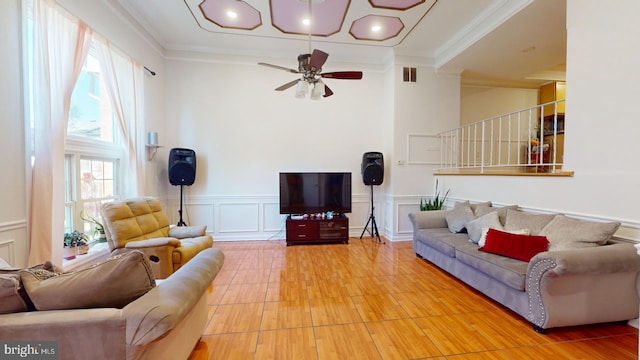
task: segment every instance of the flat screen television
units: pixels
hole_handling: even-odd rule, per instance
[[[340,213],[350,213],[352,205],[351,176],[351,172],[287,172],[279,174],[280,198],[280,214],[308,214],[321,213],[329,211]]]

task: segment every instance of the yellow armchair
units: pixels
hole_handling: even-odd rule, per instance
[[[166,278],[204,249],[212,247],[213,243],[212,237],[206,234],[206,226],[195,226],[171,227],[167,215],[162,208],[161,203],[155,198],[145,197],[110,202],[102,205],[101,212],[108,244],[113,255],[132,250],[138,250],[144,253],[150,260],[154,274],[158,279]]]

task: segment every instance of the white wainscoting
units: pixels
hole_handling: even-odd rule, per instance
[[[27,232],[27,220],[22,220],[20,221],[16,221],[0,223],[0,256],[6,261],[13,266],[20,267],[26,267],[28,255]]]
[[[0,257],[4,259],[7,262],[12,265],[16,263],[15,240],[16,239],[10,239],[6,240],[0,241]]]
[[[207,225],[207,232],[211,234],[215,240],[224,241],[261,240],[284,240],[286,236],[285,227],[285,216],[279,214],[279,200],[277,195],[267,196],[208,196],[188,197],[183,205],[183,220],[190,225]],[[393,196],[382,194],[374,194],[374,213],[379,233],[391,241],[407,241],[412,239],[413,229],[408,217],[411,212],[418,211],[421,197],[409,195]],[[349,216],[350,237],[370,238],[370,226],[364,229],[369,219],[371,204],[369,194],[354,194],[352,198],[352,211]],[[566,215],[586,220],[603,221],[622,221],[622,226],[616,235],[634,241],[640,241],[640,224],[636,222],[587,216],[583,214],[566,214]],[[179,199],[168,199],[167,212],[175,225],[178,221]],[[542,209],[522,208],[526,211],[548,213],[553,211]],[[451,207],[458,199],[448,199],[447,206]]]
[[[225,241],[264,240],[284,240],[286,236],[285,227],[285,216],[279,213],[279,196],[203,196],[187,197],[183,204],[183,220],[189,225],[207,225],[207,232],[213,236],[214,240]],[[350,236],[359,237],[369,217],[370,211],[370,199],[368,194],[354,194],[352,198],[352,211],[349,215]],[[178,198],[164,199],[165,209],[173,224],[178,224],[180,203]],[[383,235],[383,216],[385,208],[380,205],[378,196],[374,196],[374,202],[376,221],[381,235]]]

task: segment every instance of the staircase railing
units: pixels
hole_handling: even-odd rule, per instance
[[[490,118],[440,133],[441,162],[438,171],[442,172],[479,173],[492,172],[529,173],[533,172],[554,173],[561,171],[563,163],[564,145],[564,99],[562,99]]]

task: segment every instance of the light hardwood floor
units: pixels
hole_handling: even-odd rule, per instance
[[[210,319],[201,339],[191,356],[190,360],[221,359],[451,359],[574,359],[605,360],[638,359],[638,330],[630,326],[606,324],[555,329],[544,335],[536,333],[528,322],[427,262],[416,257],[409,242],[378,244],[376,240],[351,238],[349,244],[310,245],[286,246],[283,241],[215,242],[213,246],[222,249],[226,257],[224,266],[214,282],[209,295]]]

